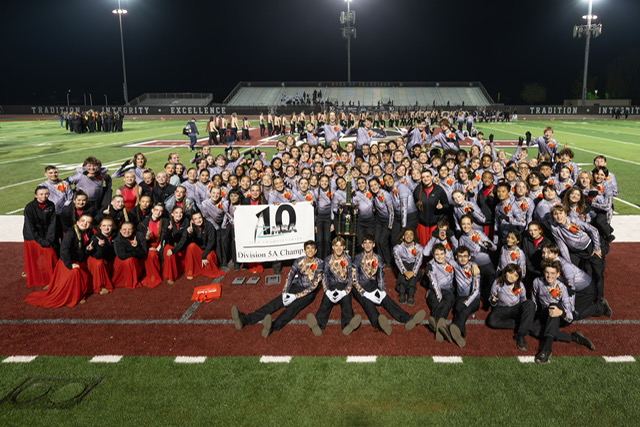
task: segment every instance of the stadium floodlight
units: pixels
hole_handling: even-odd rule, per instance
[[[587,87],[587,81],[588,67],[590,44],[591,38],[600,36],[602,32],[602,24],[593,24],[592,22],[598,18],[597,16],[592,13],[593,0],[588,0],[588,13],[582,16],[582,18],[587,20],[586,25],[574,26],[573,31],[573,38],[586,36],[585,53],[582,91],[581,96],[582,105],[586,105]]]
[[[356,38],[355,19],[355,11],[350,10],[350,3],[354,0],[345,0],[347,3],[347,11],[340,14],[340,23],[345,26],[341,30],[342,35],[347,41],[347,79],[348,83],[351,83],[351,55],[350,51],[351,45],[351,37]]]
[[[112,13],[118,15],[119,21],[120,32],[121,48],[124,81],[123,84],[123,88],[124,98],[125,104],[128,104],[128,94],[126,73],[125,56],[124,50],[123,31],[122,16],[127,14],[129,12],[125,9],[122,9],[121,4],[121,0],[118,0],[118,8],[112,11]]]

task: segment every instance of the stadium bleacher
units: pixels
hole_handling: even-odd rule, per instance
[[[305,93],[310,96],[316,89],[322,92],[322,101],[335,105],[347,104],[351,102],[364,106],[374,106],[391,102],[396,106],[412,106],[416,105],[427,106],[488,106],[494,103],[482,85],[478,82],[456,83],[353,83],[349,85],[340,82],[322,83],[259,83],[241,82],[224,102],[230,106],[274,106],[290,104],[303,97]]]
[[[214,96],[210,93],[146,93],[129,102],[131,106],[149,106],[153,107],[174,106],[208,106],[212,101]]]

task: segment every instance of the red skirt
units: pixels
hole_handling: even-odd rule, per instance
[[[180,274],[182,274],[185,270],[185,252],[180,252],[174,253],[170,256],[167,255],[167,251],[170,250],[174,251],[174,247],[170,245],[165,245],[164,250],[164,261],[162,267],[162,277],[167,280],[176,281]]]
[[[93,257],[89,257],[87,264],[91,279],[91,287],[94,293],[100,293],[101,289],[105,288],[111,292],[114,288],[111,278],[113,275],[113,262],[108,262],[102,259],[97,259]]]
[[[421,246],[425,247],[430,239],[431,239],[433,232],[437,229],[437,225],[433,226],[425,226],[421,224],[418,224],[417,231],[417,235]]]
[[[217,258],[215,251],[211,251],[207,257],[209,263],[206,267],[202,268],[202,256],[204,251],[195,243],[190,243],[187,248],[186,252],[185,267],[185,275],[188,277],[197,277],[201,275],[211,278],[223,277],[226,273],[217,268]]]
[[[125,260],[121,260],[117,256],[114,261],[114,271],[112,281],[116,288],[126,288],[133,289],[143,286],[140,282],[140,278],[142,274],[144,265],[142,261],[134,257],[129,258]]]
[[[146,258],[144,262],[144,276],[141,282],[143,286],[151,288],[155,288],[161,284],[163,280],[161,272],[161,265],[160,261],[159,252],[154,250],[149,250]]]
[[[83,300],[89,288],[89,274],[86,263],[81,263],[79,268],[68,269],[60,259],[56,265],[53,275],[49,284],[49,288],[45,291],[34,292],[27,296],[25,301],[35,306],[39,306],[51,308],[56,308],[66,306],[73,307]]]
[[[27,283],[27,287],[43,287],[48,285],[53,275],[58,258],[54,249],[42,247],[35,241],[24,241],[24,260],[25,264],[24,271],[26,275]]]

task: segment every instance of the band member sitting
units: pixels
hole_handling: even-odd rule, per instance
[[[373,252],[375,245],[374,237],[370,235],[364,235],[362,244],[363,252],[357,255],[354,262],[354,267],[356,271],[356,277],[354,297],[363,308],[374,328],[382,330],[389,336],[392,332],[392,328],[386,316],[379,314],[377,307],[381,306],[396,320],[405,324],[406,330],[410,330],[424,320],[426,313],[423,309],[412,315],[405,311],[387,295],[384,277],[384,262],[381,256]]]
[[[235,304],[232,308],[232,319],[237,329],[241,329],[246,325],[251,325],[263,320],[263,327],[262,336],[267,339],[273,331],[279,331],[315,299],[319,284],[323,277],[323,261],[316,257],[317,247],[315,241],[307,241],[304,245],[305,256],[298,258],[293,264],[281,294],[253,313],[243,315]],[[283,308],[285,308],[280,315],[273,321],[271,314]]]
[[[72,307],[80,303],[84,303],[89,286],[90,279],[86,261],[90,250],[91,228],[93,219],[87,215],[82,215],[71,231],[67,233],[62,241],[60,256],[46,291],[30,293],[25,300],[32,305],[53,308],[65,306]]]
[[[307,323],[315,335],[319,336],[325,328],[332,310],[336,305],[340,305],[342,318],[341,324],[344,335],[350,335],[353,331],[359,327],[362,319],[360,315],[354,315],[352,304],[352,297],[351,293],[353,287],[355,271],[350,257],[345,254],[346,240],[339,236],[333,239],[332,246],[333,253],[326,258],[324,262],[324,277],[323,281],[324,295],[320,306],[316,315],[309,313],[307,317]]]

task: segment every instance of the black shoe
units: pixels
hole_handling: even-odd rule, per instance
[[[408,331],[409,330],[413,329],[414,327],[422,322],[426,316],[426,312],[425,310],[421,310],[417,312],[410,318],[410,320],[405,323],[405,327]]]
[[[575,342],[588,348],[592,351],[596,349],[596,348],[592,341],[583,335],[580,331],[577,331],[572,334],[572,339],[576,341]]]
[[[262,337],[266,339],[271,334],[272,330],[272,316],[268,313],[263,320],[263,326]]]
[[[353,317],[346,327],[342,331],[345,336],[349,335],[360,326],[362,319],[361,315],[358,314]]]
[[[322,335],[322,329],[319,327],[316,316],[312,313],[307,314],[307,323],[310,328],[315,336],[319,336]]]
[[[400,293],[399,295],[398,302],[401,304],[405,304],[407,302],[407,298],[405,293]]]
[[[603,311],[604,316],[608,317],[612,317],[612,310],[607,300],[603,298],[598,298],[599,301],[603,307],[604,313]]]
[[[242,314],[239,310],[237,306],[233,305],[231,311],[233,323],[238,330],[242,329],[244,325],[242,318]]]
[[[545,349],[542,350],[536,354],[534,361],[538,364],[547,364],[552,354],[552,350],[544,350]]]
[[[413,295],[409,295],[407,302],[407,305],[410,306],[414,306],[415,304],[415,300]]]
[[[392,328],[387,317],[383,315],[380,315],[378,319],[379,327],[380,329],[388,335],[391,335],[392,332]]]
[[[448,331],[451,337],[456,344],[461,348],[465,347],[466,345],[466,341],[464,337],[462,335],[460,330],[458,326],[454,324],[451,324]]]
[[[236,272],[240,270],[241,266],[242,265],[238,263],[234,263],[234,271]]]
[[[281,273],[281,268],[277,268],[276,270],[274,267],[274,275],[280,275]]]
[[[513,337],[516,342],[518,350],[525,352],[528,351],[528,348],[525,336],[517,335]]]

